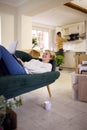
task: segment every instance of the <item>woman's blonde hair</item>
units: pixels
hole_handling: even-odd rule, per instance
[[[54,52],[49,50],[44,50],[47,51],[50,53],[51,60],[55,59],[56,56]]]

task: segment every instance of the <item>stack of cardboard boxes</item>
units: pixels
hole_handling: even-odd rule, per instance
[[[76,58],[76,67],[75,72],[72,73],[72,81],[73,95],[73,99],[76,100],[87,102],[87,71],[82,71],[82,73],[79,72],[79,70],[78,65],[83,63],[81,62],[83,61],[87,61],[87,54],[80,54],[82,55],[77,55]]]

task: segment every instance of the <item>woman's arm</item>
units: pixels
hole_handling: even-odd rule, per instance
[[[17,58],[18,62],[23,66],[24,66],[24,62],[19,58]]]

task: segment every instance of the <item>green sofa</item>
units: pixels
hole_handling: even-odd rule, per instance
[[[60,72],[56,71],[55,70],[56,64],[54,60],[50,63],[52,63],[53,67],[51,72],[48,72],[40,74],[33,74],[17,75],[9,75],[9,73],[3,74],[2,69],[4,67],[0,65],[0,95],[6,96],[4,97],[7,99],[9,99],[20,95],[34,90],[42,87],[47,86],[49,94],[50,94],[49,86],[48,85],[52,83],[60,76]],[[27,53],[26,53],[22,51],[16,50],[16,51],[15,55],[20,58],[24,61],[28,61],[33,58],[32,56]],[[6,69],[6,66],[5,67]]]

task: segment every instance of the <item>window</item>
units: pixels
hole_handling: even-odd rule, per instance
[[[47,49],[48,47],[48,32],[37,30],[32,30],[32,38],[36,38],[37,39],[38,47],[41,49]]]

